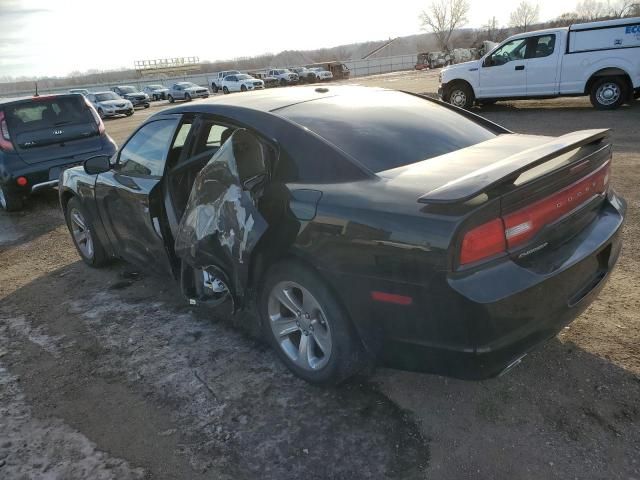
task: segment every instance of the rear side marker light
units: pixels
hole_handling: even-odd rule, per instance
[[[413,301],[412,297],[384,292],[378,291],[371,291],[371,298],[376,301],[387,303],[391,303],[405,306],[412,305]]]
[[[610,172],[610,162],[607,162],[598,169],[563,189],[514,212],[508,214],[476,227],[466,232],[463,238],[459,261],[460,265],[464,265],[486,259],[504,253],[509,249],[520,247],[530,241],[546,226],[552,224],[585,204],[592,199],[607,192],[609,186]]]
[[[25,187],[28,183],[28,180],[24,177],[18,177],[16,180],[17,185],[21,187]]]

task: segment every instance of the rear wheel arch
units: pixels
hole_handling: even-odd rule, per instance
[[[630,75],[624,69],[617,67],[608,67],[599,70],[595,72],[590,76],[585,85],[584,94],[589,95],[594,84],[597,81],[604,77],[616,77],[622,79],[625,83],[627,87],[627,94],[629,95],[633,90],[633,86]]]

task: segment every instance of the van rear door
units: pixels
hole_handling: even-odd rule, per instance
[[[78,155],[99,151],[101,147],[99,126],[91,112],[90,108],[80,94],[38,97],[8,104],[3,108],[8,125],[9,132],[16,148],[16,152],[25,163],[34,164],[55,159],[72,158]]]

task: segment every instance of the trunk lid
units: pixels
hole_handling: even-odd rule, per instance
[[[71,157],[100,150],[101,146],[99,127],[87,104],[81,95],[64,95],[63,96],[39,97],[5,105],[3,108],[7,121],[9,133],[16,148],[16,152],[22,160],[29,164],[34,164],[54,159]]]

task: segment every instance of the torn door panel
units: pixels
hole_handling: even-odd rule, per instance
[[[181,220],[176,237],[175,250],[180,259],[195,269],[203,269],[213,266],[225,273],[230,283],[229,288],[234,296],[243,296],[247,283],[251,253],[267,229],[267,223],[257,210],[252,192],[244,188],[250,180],[255,186],[255,178],[261,175],[266,179],[266,171],[263,152],[258,139],[246,130],[237,130],[222,146],[200,172],[195,180],[185,212]],[[243,178],[243,172],[250,172],[251,178]],[[238,163],[242,161],[242,168],[238,168]]]

